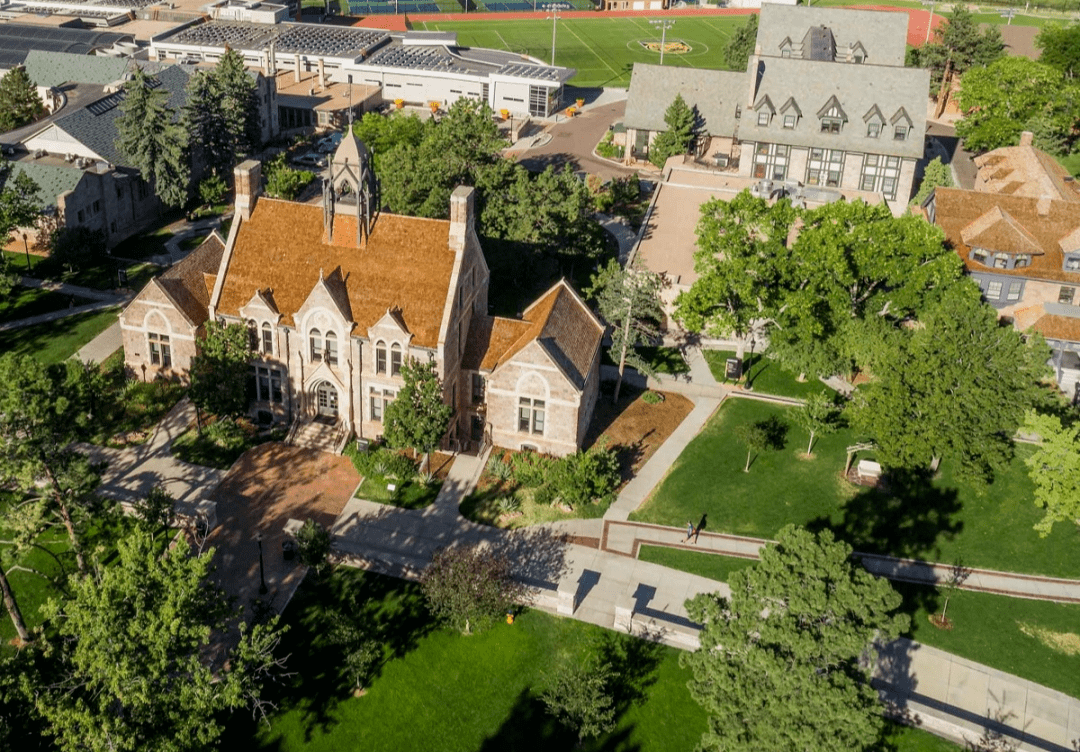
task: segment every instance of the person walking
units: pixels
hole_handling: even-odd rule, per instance
[[[685,542],[689,541],[693,537],[694,533],[694,527],[692,522],[688,520],[687,525],[687,536]]]

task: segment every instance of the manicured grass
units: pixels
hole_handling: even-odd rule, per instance
[[[119,351],[99,367],[109,376],[104,394],[95,395],[94,420],[94,433],[88,438],[92,443],[109,446],[124,446],[144,443],[149,437],[157,423],[170,411],[183,396],[186,390],[181,384],[167,381],[143,382],[137,379],[127,379],[123,373],[123,352]]]
[[[266,442],[283,440],[286,432],[281,428],[267,433],[250,433],[244,442],[222,446],[206,434],[206,426],[204,422],[204,432],[200,435],[195,427],[180,436],[171,444],[171,453],[180,460],[194,464],[223,470],[227,470],[247,451]]]
[[[187,237],[179,243],[181,250],[190,252],[195,249],[205,241],[209,234],[204,235],[195,235]]]
[[[958,752],[964,748],[923,730],[897,724],[890,724],[883,748],[886,752]]]
[[[659,40],[659,35],[644,18],[623,18],[600,17],[563,19],[558,22],[555,63],[559,65],[574,68],[577,72],[570,82],[575,87],[628,87],[634,62],[659,63],[659,52],[651,52],[641,45],[641,41]],[[545,20],[499,20],[494,15],[481,22],[428,22],[416,24],[417,30],[456,31],[461,45],[502,49],[550,60],[552,24]],[[746,23],[746,15],[680,17],[672,30],[667,33],[667,42],[684,41],[692,48],[685,54],[665,53],[663,65],[724,69],[723,49],[734,32]]]
[[[785,369],[777,362],[758,353],[751,355],[747,352],[744,356],[744,374],[741,383],[750,387],[756,392],[803,399],[813,394],[824,392],[830,393],[833,391],[818,379],[810,379],[800,382],[797,374]],[[703,354],[715,379],[722,383],[729,383],[725,378],[726,359],[737,357],[735,351],[705,350]]]
[[[365,477],[355,495],[359,498],[407,509],[420,509],[428,506],[435,500],[442,484],[439,480],[427,485],[414,481],[402,482],[377,476]],[[394,492],[389,491],[387,485],[393,484],[397,487]]]
[[[12,352],[33,356],[44,363],[59,363],[74,355],[78,350],[118,320],[119,309],[109,309],[102,311],[83,313],[50,322],[0,333],[0,353]]]
[[[144,260],[157,255],[167,255],[168,251],[165,247],[165,242],[172,238],[173,233],[165,227],[160,227],[156,229],[146,231],[128,238],[116,245],[111,251],[112,255],[118,258],[137,260]]]
[[[4,263],[9,270],[13,272],[17,272],[25,276],[28,276],[27,265],[27,255],[23,252],[2,251]],[[32,254],[30,256],[30,267],[36,270],[38,264],[45,260],[43,257]]]
[[[911,617],[911,628],[905,635],[917,641],[1057,690],[1074,697],[1080,697],[1080,606],[1006,597],[969,591],[950,594],[946,614],[954,623],[952,630],[940,629],[930,623],[928,617],[932,613],[940,614],[945,603],[945,593],[934,587],[896,582],[892,585],[904,598],[902,610]],[[752,560],[653,546],[642,546],[638,558],[678,570],[726,582],[730,573],[752,565]]]
[[[31,270],[27,269],[26,254],[4,251],[4,257],[10,269],[26,276],[53,280],[100,290],[112,290],[118,287],[117,268],[125,268],[128,274],[128,287],[137,291],[152,277],[161,271],[161,267],[150,263],[143,262],[130,264],[107,257],[102,259],[96,266],[72,272],[61,266],[54,263],[47,257],[31,256]]]
[[[942,464],[940,476],[929,483],[894,488],[891,494],[851,485],[841,477],[848,447],[858,438],[848,429],[816,439],[813,459],[800,459],[809,436],[794,423],[789,408],[743,399],[728,399],[684,451],[661,484],[632,518],[647,522],[679,526],[707,515],[706,530],[769,538],[789,522],[814,528],[829,527],[858,551],[898,555],[987,568],[1064,577],[1080,577],[1080,560],[1076,555],[1079,534],[1075,526],[1058,525],[1048,538],[1039,538],[1033,527],[1042,514],[1032,501],[1032,486],[1022,459],[1033,450],[1024,444],[1017,447],[1015,459],[990,487],[982,489],[957,481],[952,464]],[[764,419],[774,415],[790,424],[784,450],[763,452],[753,460],[749,473],[743,473],[747,450],[731,433],[738,424]]]
[[[36,288],[16,287],[11,292],[7,298],[0,301],[0,323],[19,320],[68,308],[73,298],[66,294]],[[74,305],[82,305],[91,301],[80,298],[74,298]]]

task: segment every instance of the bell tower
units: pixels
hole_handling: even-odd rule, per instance
[[[334,153],[323,186],[324,220],[328,241],[332,240],[334,214],[339,212],[356,215],[356,243],[358,247],[366,241],[376,220],[378,201],[378,183],[371,165],[371,155],[368,149],[352,132],[351,127]]]

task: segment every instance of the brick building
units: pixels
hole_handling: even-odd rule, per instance
[[[255,351],[250,380],[251,414],[262,422],[290,423],[294,441],[340,450],[350,434],[371,439],[380,435],[385,408],[403,384],[399,369],[406,358],[433,359],[455,416],[444,443],[448,448],[473,449],[485,442],[564,455],[580,446],[598,394],[601,324],[566,283],[558,284],[525,312],[523,321],[487,317],[489,273],[476,232],[473,188],[460,187],[452,194],[449,221],[391,215],[377,211],[377,186],[364,145],[350,135],[343,139],[326,173],[322,205],[261,198],[261,166],[252,160],[236,167],[236,216],[226,242],[209,241],[137,296],[121,315],[126,364],[137,374],[185,378],[207,319],[247,325]]]

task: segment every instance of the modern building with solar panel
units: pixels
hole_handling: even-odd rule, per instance
[[[408,105],[426,106],[435,101],[446,107],[461,97],[480,98],[497,111],[505,110],[516,116],[546,117],[560,109],[565,83],[575,74],[575,70],[546,64],[535,58],[510,52],[458,46],[455,33],[421,32],[394,33],[385,30],[284,22],[275,24],[235,21],[213,20],[185,26],[151,40],[150,60],[217,61],[227,47],[242,53],[247,66],[273,76],[284,70],[319,74],[319,80],[377,87],[381,93],[378,102],[402,102]]]

